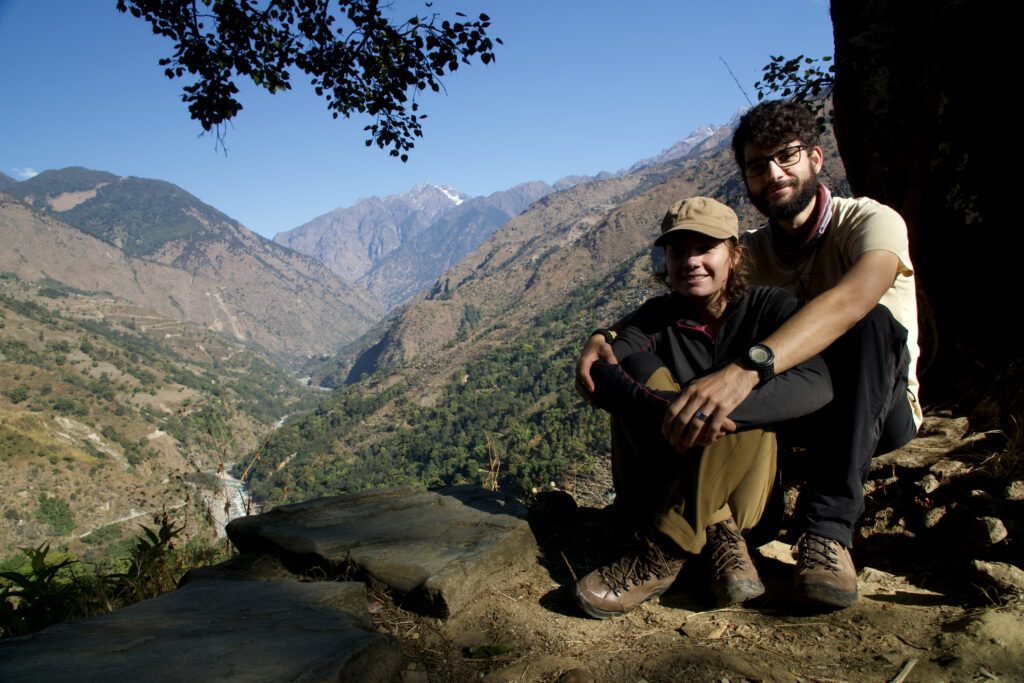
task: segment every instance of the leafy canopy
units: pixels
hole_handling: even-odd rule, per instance
[[[773,94],[784,98],[788,97],[797,102],[803,103],[817,118],[819,126],[823,132],[826,121],[831,120],[832,112],[824,113],[825,102],[822,98],[830,92],[835,82],[835,66],[830,55],[818,59],[806,57],[802,54],[790,59],[780,56],[770,56],[771,62],[762,68],[764,75],[754,86],[758,93],[758,102]]]
[[[151,23],[154,32],[175,41],[173,56],[159,60],[169,79],[191,76],[193,83],[184,86],[182,99],[205,131],[215,130],[219,145],[223,140],[222,126],[242,109],[234,79],[244,76],[271,93],[291,89],[290,77],[296,68],[308,76],[317,94],[325,98],[334,118],[360,113],[375,118],[365,129],[371,135],[366,141],[405,161],[416,137],[422,137],[421,122],[425,115],[417,113],[416,92],[428,89],[440,91],[440,78],[477,56],[485,65],[494,59],[492,39],[485,34],[491,23],[486,13],[471,21],[459,12],[455,21],[440,18],[437,13],[412,17],[402,24],[393,23],[381,13],[391,4],[372,0],[118,0],[116,8]]]

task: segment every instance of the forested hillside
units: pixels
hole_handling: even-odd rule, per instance
[[[506,338],[503,343],[488,343],[478,355],[457,368],[437,390],[423,367],[414,365],[399,374],[378,376],[342,390],[320,404],[314,414],[299,418],[278,429],[264,450],[251,484],[257,498],[272,504],[379,485],[410,482],[428,485],[471,482],[490,487],[510,480],[526,491],[542,482],[593,472],[595,461],[608,452],[607,422],[603,415],[582,403],[572,388],[570,371],[577,348],[597,319],[612,319],[631,309],[650,292],[643,275],[650,261],[645,254],[637,254],[596,284],[611,296],[594,298],[592,282],[574,289],[559,306],[539,315],[529,330],[516,330],[498,321],[485,330],[474,329],[473,312],[467,311],[466,323],[451,347],[492,331]]]

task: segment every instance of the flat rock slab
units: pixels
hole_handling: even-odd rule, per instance
[[[176,591],[103,615],[57,625],[36,633],[0,642],[0,678],[4,683],[50,681],[143,681],[149,683],[211,681],[361,681],[396,681],[400,676],[403,654],[397,639],[376,632],[366,614],[365,587],[360,583],[272,581],[268,582],[198,581]]]
[[[871,468],[874,472],[889,470],[893,467],[909,469],[926,468],[948,457],[963,453],[984,452],[983,443],[998,432],[969,433],[969,423],[966,417],[949,418],[951,417],[930,416],[925,417],[917,436],[903,447],[872,459]]]
[[[399,487],[366,491],[279,507],[269,512],[232,521],[227,528],[230,539],[242,553],[262,553],[278,556],[290,567],[318,568],[327,573],[354,569],[405,594],[405,606],[444,618],[459,610],[476,592],[485,588],[499,569],[535,562],[537,545],[527,523],[513,516],[482,511],[482,504],[464,504],[459,498],[413,487]]]

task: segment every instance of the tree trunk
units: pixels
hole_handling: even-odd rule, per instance
[[[989,1],[832,0],[836,74],[834,100],[836,137],[853,193],[877,199],[895,208],[906,218],[922,306],[922,385],[926,404],[955,399],[977,405],[990,390],[991,382],[1009,364],[1024,356],[1024,346],[1010,329],[1021,304],[1009,300],[1007,286],[1020,258],[1018,230],[995,221],[991,213],[996,168],[981,157],[995,144],[1005,145],[1008,159],[1018,152],[1009,140],[992,140],[992,121],[998,120],[995,94],[978,86],[983,75],[1004,67],[977,43],[998,41],[991,28],[1009,19]]]

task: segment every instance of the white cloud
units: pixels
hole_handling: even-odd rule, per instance
[[[23,179],[28,179],[38,175],[38,171],[31,168],[14,168],[13,171],[19,176]]]

